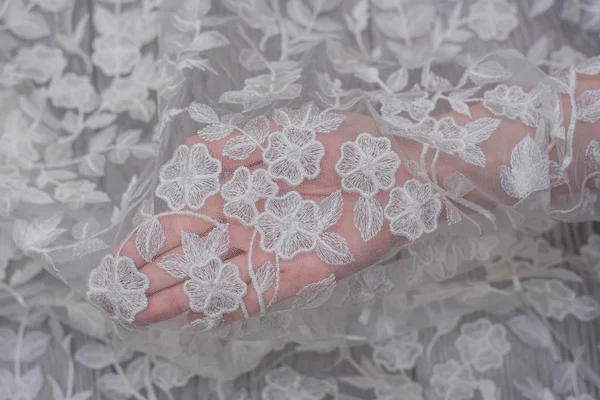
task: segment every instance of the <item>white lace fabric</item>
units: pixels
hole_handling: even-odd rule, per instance
[[[458,357],[434,365],[426,393],[443,399],[498,398],[494,383],[483,374],[501,367],[512,348],[507,336],[509,331],[526,344],[556,351],[548,321],[572,315],[585,322],[597,318],[600,306],[593,298],[579,295],[564,282],[579,282],[597,268],[596,236],[577,254],[557,255],[540,236],[560,223],[598,220],[597,194],[600,187],[600,108],[599,5],[598,1],[433,0],[253,0],[101,1],[80,17],[72,0],[40,1],[6,0],[0,6],[0,46],[6,57],[0,68],[0,210],[6,229],[6,256],[0,255],[0,278],[7,278],[6,291],[23,302],[36,292],[17,285],[35,283],[43,264],[61,289],[65,283],[84,308],[87,301],[103,312],[110,339],[142,352],[157,375],[169,367],[170,387],[179,386],[175,374],[194,373],[220,382],[253,370],[266,355],[293,343],[339,350],[370,383],[306,378],[287,366],[267,372],[262,396],[266,399],[344,397],[341,381],[372,393],[378,399],[422,399],[424,389],[403,373],[394,381],[372,376],[376,367],[389,374],[411,369],[434,346],[438,336],[456,330]],[[539,399],[547,388],[530,379],[514,386],[529,399]],[[373,360],[354,365],[348,347],[367,343]],[[586,392],[575,386],[554,392],[568,400],[588,400]],[[435,327],[437,333],[425,350],[418,330]],[[485,316],[457,327],[458,318],[476,311],[492,313]],[[37,267],[7,265],[28,255]],[[176,300],[166,295],[169,281],[180,292]],[[575,31],[571,36],[553,31],[557,23]],[[72,312],[60,322],[80,328]],[[532,34],[526,30],[537,22],[548,31]],[[0,370],[0,400],[4,382],[14,380]]]

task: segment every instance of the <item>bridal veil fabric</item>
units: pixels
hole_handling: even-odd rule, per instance
[[[600,235],[594,233],[600,205],[600,2],[593,0],[96,0],[1,0],[0,11],[0,399],[254,399],[501,400],[592,400],[600,396],[599,351],[592,332],[585,344],[573,339],[569,331],[594,332],[600,316]]]

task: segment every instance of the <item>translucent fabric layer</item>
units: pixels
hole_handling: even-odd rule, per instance
[[[97,3],[83,18],[71,3],[8,1],[1,11],[6,62],[1,69],[0,208],[11,248],[6,260],[27,255],[35,267],[10,267],[7,291],[22,302],[44,288],[53,302],[66,296],[101,310],[106,336],[157,360],[172,359],[181,367],[220,382],[254,370],[266,355],[295,344],[345,349],[366,344],[373,346],[373,362],[391,372],[412,368],[424,350],[415,332],[423,329],[454,330],[457,320],[476,311],[511,318],[508,324],[519,339],[546,328],[546,320],[573,315],[583,321],[596,318],[600,307],[592,297],[579,296],[563,282],[581,282],[597,264],[593,235],[581,255],[579,237],[571,255],[557,258],[541,235],[569,224],[597,220],[600,183],[600,64],[599,50],[600,10],[595,1],[397,0],[242,0]],[[432,390],[438,398],[467,399],[470,392],[487,390],[471,374],[499,367],[510,350],[504,326],[483,318],[461,326],[456,345],[462,358],[434,368]],[[263,398],[276,399],[306,389],[319,399],[334,390],[321,381],[310,383],[286,368],[269,372]],[[44,264],[47,282],[22,293],[10,281],[36,277]],[[448,388],[451,371],[464,371],[459,388]],[[77,319],[68,313],[52,316],[77,328]],[[373,387],[379,399],[390,398],[382,387]]]

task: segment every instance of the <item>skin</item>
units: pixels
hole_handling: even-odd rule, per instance
[[[330,230],[344,236],[356,261],[343,266],[334,266],[324,263],[314,252],[301,254],[289,261],[280,260],[280,285],[276,303],[292,297],[305,286],[334,274],[337,280],[343,279],[378,261],[392,250],[408,243],[407,239],[390,233],[389,221],[385,220],[383,228],[374,240],[364,242],[354,226],[352,210],[359,198],[358,194],[342,192],[344,205],[342,217]],[[135,324],[146,325],[169,319],[186,312],[190,321],[204,317],[189,310],[189,300],[184,291],[184,281],[176,279],[158,267],[160,260],[167,254],[182,254],[181,231],[205,235],[213,226],[196,218],[176,215],[160,218],[167,239],[161,251],[150,264],[143,261],[135,248],[135,235],[124,244],[121,254],[132,258],[142,273],[149,277],[150,283],[148,308],[137,315]],[[513,205],[518,201],[504,193],[501,187],[499,169],[501,165],[510,165],[510,153],[514,146],[527,135],[535,135],[535,130],[518,121],[504,118],[495,133],[479,146],[486,156],[486,167],[482,168],[468,164],[452,156],[441,153],[437,165],[437,177],[440,182],[455,171],[462,173],[479,187],[464,197],[466,199],[491,211],[499,207]],[[317,179],[307,181],[293,188],[278,180],[280,195],[294,189],[305,199],[312,199],[318,203],[341,187],[341,180],[334,168],[340,157],[343,142],[354,141],[360,133],[367,132],[375,136],[381,136],[375,120],[368,116],[346,112],[346,119],[334,133],[317,135],[325,147],[325,155],[320,165],[321,172]],[[210,198],[200,212],[213,218],[229,223],[231,241],[230,250],[221,258],[238,265],[241,277],[249,286],[244,302],[249,314],[260,313],[257,297],[248,272],[248,255],[253,229],[223,216],[224,201],[219,194]],[[582,164],[585,148],[591,139],[598,136],[598,124],[578,122],[573,165],[567,169],[569,180],[577,185],[583,180],[583,169],[574,167]],[[408,139],[393,137],[393,148],[400,156],[402,163],[395,176],[395,186],[402,186],[413,177],[406,169],[406,160],[419,161],[421,145]],[[236,161],[220,156],[228,138],[214,142],[205,142],[212,156],[220,158],[225,172],[231,172],[242,165],[251,169],[264,168],[259,149],[244,161]],[[471,109],[472,118],[456,113],[449,113],[439,117],[452,117],[459,126],[480,118],[498,118],[481,105],[473,105]],[[253,265],[257,268],[266,262],[274,260],[273,254],[263,252],[257,242],[253,248]],[[600,87],[599,79],[583,75],[578,82],[577,94]],[[223,316],[226,323],[244,318],[243,311],[239,310]],[[389,191],[380,191],[375,198],[385,207],[389,198]],[[567,125],[570,117],[570,101],[564,97],[563,108]],[[273,285],[264,295],[265,305],[270,302],[274,294]],[[185,142],[190,146],[203,141],[195,135]],[[551,159],[558,161],[557,149],[552,149],[549,154]],[[426,165],[431,165],[433,151],[429,151]],[[553,189],[553,195],[565,190],[569,192],[565,184],[562,189]],[[273,123],[270,131],[281,131],[281,127]],[[440,222],[446,217],[442,211]],[[259,202],[259,211],[265,206]],[[226,176],[222,184],[231,178]]]

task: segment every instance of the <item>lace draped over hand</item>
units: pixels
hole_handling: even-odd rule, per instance
[[[0,67],[0,212],[7,250],[0,247],[0,278],[19,283],[8,263],[25,255],[37,260],[37,270],[22,268],[26,277],[45,269],[109,317],[121,339],[148,354],[173,358],[185,351],[181,364],[196,367],[208,344],[222,343],[223,355],[248,345],[249,362],[237,364],[225,356],[216,362],[229,378],[253,369],[267,353],[288,343],[320,340],[370,343],[376,367],[393,373],[412,368],[425,351],[416,330],[434,327],[440,335],[453,330],[459,317],[481,309],[511,316],[506,325],[483,318],[461,325],[455,345],[460,357],[434,366],[429,390],[444,399],[470,399],[477,390],[487,400],[493,391],[481,374],[500,367],[510,350],[506,327],[528,344],[534,331],[547,331],[546,320],[574,316],[588,321],[600,308],[595,300],[578,295],[563,282],[579,281],[597,266],[593,236],[582,254],[557,257],[589,272],[565,270],[538,236],[563,222],[594,221],[598,215],[597,197],[600,186],[600,75],[598,5],[593,0],[547,1],[485,0],[251,0],[101,1],[81,19],[71,1],[8,1],[0,5],[0,47],[8,58]],[[329,382],[313,381],[284,366],[265,375],[264,398],[318,398],[334,392]],[[379,399],[391,399],[396,390],[383,385],[370,387]],[[419,400],[423,389],[406,380],[402,392]],[[533,381],[517,387],[523,393],[544,393]],[[557,24],[577,34],[558,34]]]

